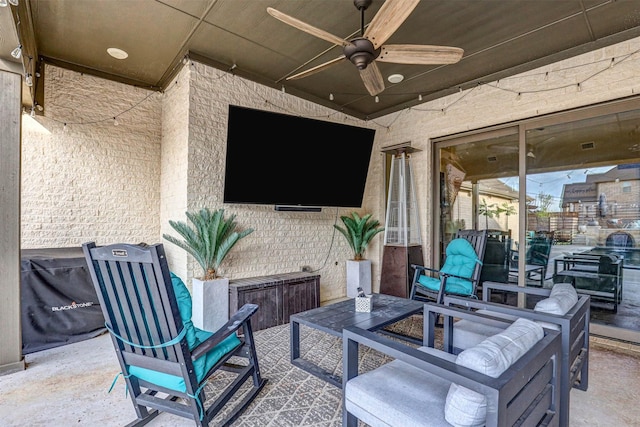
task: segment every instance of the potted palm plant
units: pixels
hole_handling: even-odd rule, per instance
[[[379,221],[372,218],[372,214],[366,214],[362,217],[356,212],[352,212],[351,216],[341,216],[344,227],[334,224],[334,226],[346,239],[354,254],[353,259],[347,261],[347,297],[356,297],[358,294],[358,288],[362,288],[366,294],[370,294],[372,290],[371,271],[371,261],[364,258],[364,252],[374,236],[384,231],[384,227],[381,227]]]
[[[238,232],[234,214],[225,218],[224,209],[220,209],[212,211],[206,207],[196,212],[186,212],[187,222],[170,220],[168,224],[184,239],[182,240],[168,234],[163,234],[163,238],[183,249],[192,256],[203,269],[202,276],[192,278],[193,322],[198,328],[210,331],[215,331],[227,321],[229,316],[229,278],[220,276],[220,266],[230,251],[240,239],[254,231],[251,227]]]

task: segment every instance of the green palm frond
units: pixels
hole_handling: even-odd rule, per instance
[[[185,214],[189,223],[180,221],[169,221],[170,226],[184,239],[182,240],[167,234],[163,234],[163,238],[183,249],[195,259],[204,271],[203,280],[210,280],[216,278],[220,266],[230,251],[240,239],[254,231],[251,227],[240,232],[235,231],[237,227],[234,214],[225,219],[223,209],[211,211],[206,207],[198,211]]]
[[[346,238],[349,245],[354,253],[354,260],[363,260],[364,252],[373,237],[384,230],[384,227],[380,227],[379,220],[371,220],[371,214],[366,214],[360,218],[357,212],[352,212],[351,216],[341,216],[344,227],[334,224],[334,227]]]

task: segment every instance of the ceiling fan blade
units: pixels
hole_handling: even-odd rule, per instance
[[[385,89],[384,80],[380,71],[375,61],[373,61],[364,69],[360,71],[360,75],[365,86],[369,93],[374,96],[380,93]]]
[[[341,56],[337,58],[324,63],[309,69],[288,77],[287,76],[286,80],[292,80],[302,78],[314,74],[323,70],[345,59],[346,59],[345,55],[341,55]]]
[[[285,23],[309,34],[327,41],[336,45],[343,46],[343,47],[351,44],[350,42],[344,39],[327,32],[283,13],[268,6],[267,12],[275,18]]]
[[[420,0],[386,0],[368,26],[363,36],[371,41],[376,49],[384,44],[388,39],[407,18],[418,4]]]
[[[393,44],[395,45],[386,45],[382,46],[380,55],[376,60],[383,62],[406,64],[418,64],[422,65],[439,64],[450,64],[458,62],[464,53],[463,49],[455,47],[426,45]]]

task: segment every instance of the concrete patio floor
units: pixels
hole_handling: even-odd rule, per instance
[[[33,426],[64,426],[87,425],[116,426],[125,425],[136,417],[129,398],[125,396],[124,380],[119,379],[109,394],[108,390],[118,371],[117,362],[109,336],[105,334],[88,340],[26,355],[27,370],[0,377],[0,427]],[[341,410],[341,391],[289,364],[288,324],[255,333],[262,373],[269,381],[268,385],[234,426],[267,426],[271,427],[307,425],[327,427],[340,426]],[[591,337],[591,346],[589,391],[573,390],[571,394],[571,427],[592,426],[640,426],[640,346],[600,338]],[[311,339],[314,351],[334,352],[341,347],[333,343],[337,338],[318,332],[318,336]],[[192,426],[193,422],[168,414],[162,414],[148,425],[158,427]]]

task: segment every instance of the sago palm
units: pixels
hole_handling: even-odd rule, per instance
[[[234,214],[225,219],[223,209],[211,211],[206,207],[195,213],[185,212],[190,225],[182,221],[169,221],[170,226],[185,240],[180,240],[173,236],[163,233],[163,238],[183,249],[193,256],[204,271],[203,280],[211,280],[217,278],[219,267],[229,252],[240,239],[254,231],[250,228],[238,232]]]
[[[333,225],[340,233],[344,235],[354,253],[354,260],[358,261],[364,259],[364,252],[373,237],[385,229],[379,226],[379,221],[371,219],[371,214],[367,214],[361,217],[354,211],[351,216],[341,216],[341,219],[345,226],[344,228],[336,224]]]

